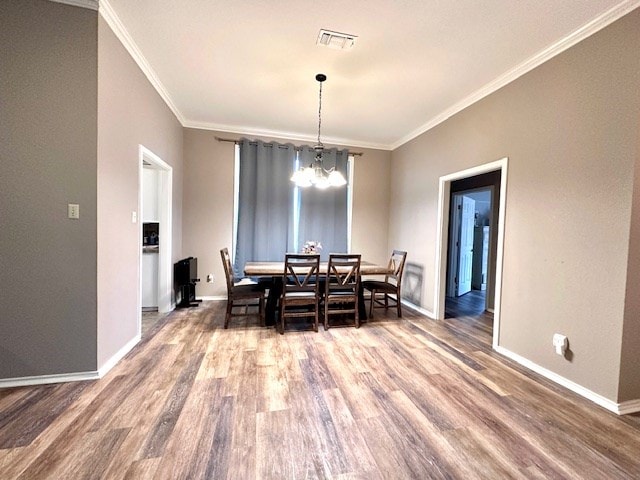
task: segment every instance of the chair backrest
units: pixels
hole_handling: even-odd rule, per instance
[[[286,254],[283,278],[283,292],[317,292],[320,257],[318,254],[308,255],[310,254]]]
[[[228,249],[226,247],[222,249],[221,248],[220,252],[225,273],[226,280],[227,284],[227,289],[228,293],[232,293],[234,282],[234,277],[233,270],[229,253]]]
[[[388,267],[393,273],[388,274],[385,278],[387,282],[393,279],[399,287],[401,282],[407,253],[406,251],[393,250],[388,266]]]
[[[329,294],[333,291],[339,291],[343,292],[347,289],[355,294],[359,293],[360,273],[361,254],[330,254],[328,265],[326,287],[326,293]]]

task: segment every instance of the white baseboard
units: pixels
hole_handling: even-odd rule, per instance
[[[62,383],[80,381],[96,380],[105,376],[141,339],[140,335],[137,335],[124,346],[101,367],[96,371],[77,372],[71,373],[33,376],[4,379],[0,379],[0,389],[27,386],[42,385],[56,383]]]
[[[218,301],[227,300],[227,296],[225,295],[218,295],[216,296],[204,296],[198,297],[201,299],[207,301]]]
[[[435,319],[436,317],[434,313],[428,310],[414,304],[406,300],[402,300],[401,303],[406,306],[432,319]]]
[[[78,381],[96,380],[100,377],[97,371],[88,371],[86,372],[80,372],[64,374],[42,375],[38,376],[22,377],[6,379],[0,379],[0,389],[27,386],[40,385]]]
[[[640,399],[635,399],[637,400],[632,400],[623,402],[618,404],[618,410],[616,413],[620,415],[624,415],[629,414],[640,412]]]
[[[533,362],[501,346],[496,346],[495,351],[506,357],[564,387],[608,410],[619,415],[634,413],[640,411],[640,399],[619,403],[604,397],[584,387]]]
[[[104,376],[128,353],[134,348],[141,339],[141,335],[138,334],[128,342],[117,352],[98,369],[98,373],[100,378]]]

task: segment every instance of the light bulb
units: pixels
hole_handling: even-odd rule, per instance
[[[347,182],[343,175],[338,171],[336,170],[332,170],[329,175],[328,180],[330,185],[338,187],[339,186],[343,186],[347,184]]]

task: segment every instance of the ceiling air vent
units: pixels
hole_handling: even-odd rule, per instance
[[[349,50],[354,46],[357,36],[323,29],[321,29],[316,42],[318,45],[341,50]]]

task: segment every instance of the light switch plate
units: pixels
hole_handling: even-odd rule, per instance
[[[137,213],[136,211],[132,211],[131,217],[131,221],[132,223],[136,223],[137,221]]]
[[[79,219],[79,204],[68,204],[68,218],[71,219]]]

